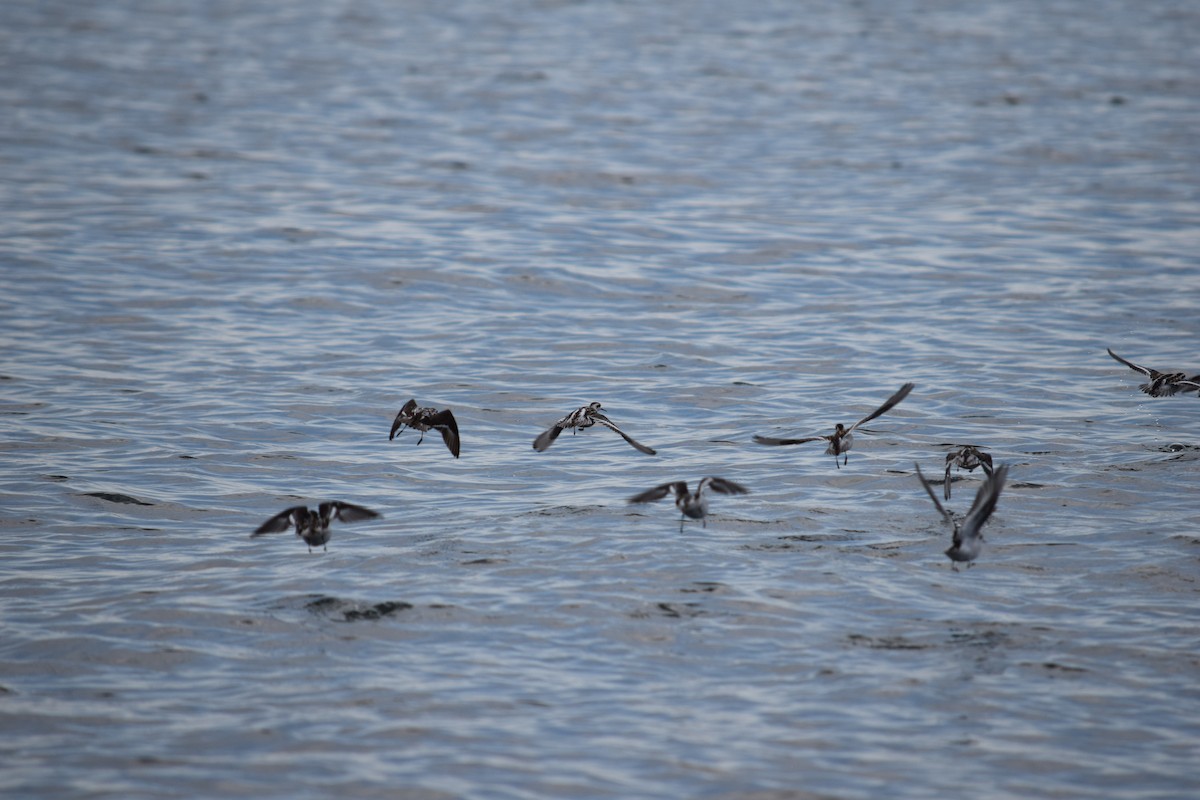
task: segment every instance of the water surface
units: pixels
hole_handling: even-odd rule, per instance
[[[1199,13],[1186,3],[768,3],[402,3],[179,4],[125,0],[94,8],[52,1],[0,8],[0,338],[0,597],[0,788],[14,796],[536,798],[854,798],[938,796],[1172,798],[1194,796],[1199,727],[1196,504],[1198,398],[1148,399],[1104,348],[1159,369],[1198,371]],[[942,554],[950,535],[915,480],[914,461],[935,476],[952,444],[983,445],[1012,471],[977,567],[956,573]],[[328,553],[312,554],[292,535],[248,539],[255,526],[285,507],[326,499],[363,503],[385,519],[336,528]],[[626,497],[658,483],[712,474],[749,485],[748,497],[716,497],[707,526],[680,526],[670,504],[628,507]],[[842,470],[819,447],[761,448],[751,435],[804,436],[859,419],[907,380],[914,394],[862,433]],[[454,409],[464,440],[458,461],[434,437],[386,439],[392,416],[407,399]],[[564,436],[544,454],[529,447],[539,430],[591,399],[659,456],[642,456],[605,429]],[[960,475],[949,506],[965,512],[981,479]]]

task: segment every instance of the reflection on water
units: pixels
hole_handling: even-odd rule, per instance
[[[66,3],[5,5],[0,238],[0,481],[5,642],[0,650],[5,790],[23,795],[204,793],[225,795],[475,797],[930,797],[988,785],[993,796],[1184,797],[1194,785],[1194,552],[1195,396],[1149,399],[1105,347],[1161,367],[1200,373],[1195,350],[1196,100],[1183,59],[1197,12],[1168,5],[1134,11],[1072,2],[952,9],[883,4],[725,7],[544,3],[432,7],[340,3],[186,9],[131,0],[92,9]],[[954,445],[977,443],[1013,470],[976,567],[954,574],[942,553],[950,537],[919,486],[912,464],[936,476]],[[250,531],[279,509],[334,498],[380,510],[383,521],[338,529],[328,554]],[[650,485],[720,474],[752,489],[736,502],[714,503],[705,528],[625,501]],[[804,436],[859,419],[906,380],[912,397],[858,431],[850,464],[837,470],[819,446],[761,448],[752,435]],[[463,438],[461,460],[434,440],[388,442],[390,421],[409,397],[453,411]],[[657,456],[643,456],[604,429],[584,430],[537,454],[533,437],[568,410],[594,401]],[[957,472],[956,508],[983,478]]]

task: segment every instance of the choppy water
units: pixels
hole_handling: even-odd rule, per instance
[[[0,5],[0,432],[0,765],[5,796],[539,798],[1193,797],[1200,787],[1197,483],[1200,399],[1149,400],[1104,348],[1159,368],[1199,371],[1200,11],[1185,2],[317,3],[117,3],[21,2]],[[1013,470],[977,567],[955,574],[942,554],[949,537],[913,476],[914,460],[936,474],[950,443],[981,443]],[[363,503],[386,518],[335,529],[328,554],[310,554],[294,536],[247,537],[280,508],[325,499]],[[672,506],[627,507],[626,497],[658,483],[710,474],[745,482],[751,496],[715,499],[708,526],[679,529]],[[861,436],[844,470],[818,448],[754,446],[752,434],[800,436],[859,418],[908,379],[915,393]],[[390,418],[407,398],[453,408],[463,433],[462,460],[409,432],[389,443]],[[597,428],[533,453],[531,439],[560,415],[592,399],[659,456],[646,458]],[[967,508],[979,474],[957,482],[952,508]]]

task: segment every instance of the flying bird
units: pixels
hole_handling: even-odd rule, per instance
[[[677,481],[663,484],[630,498],[628,503],[647,503],[661,499],[673,491],[675,495],[675,505],[681,511],[680,531],[682,532],[685,517],[702,520],[702,527],[706,527],[705,518],[708,512],[708,503],[705,494],[706,489],[715,492],[728,495],[746,494],[750,491],[740,484],[718,477],[703,477],[694,492],[689,492],[686,481]]]
[[[801,444],[813,441],[824,440],[829,443],[825,453],[835,457],[835,465],[839,468],[848,462],[848,452],[853,444],[852,432],[860,426],[884,414],[906,398],[914,387],[914,383],[906,383],[877,409],[849,427],[837,422],[833,433],[796,439],[784,439],[755,435],[752,440],[760,444],[776,446]],[[837,462],[839,456],[843,456],[841,463]]]
[[[330,525],[333,519],[346,523],[380,517],[379,513],[363,507],[338,501],[321,502],[316,512],[303,505],[286,509],[268,520],[251,534],[251,538],[266,534],[283,532],[294,526],[296,534],[307,544],[311,553],[313,548],[319,546],[327,551],[327,544],[331,537]]]
[[[1113,359],[1146,376],[1151,380],[1139,386],[1141,391],[1153,397],[1162,397],[1171,396],[1179,392],[1186,392],[1200,390],[1200,375],[1189,377],[1183,372],[1165,373],[1135,364],[1115,354],[1110,348],[1106,351]]]
[[[972,445],[964,445],[946,455],[944,490],[944,499],[949,500],[951,496],[951,483],[950,474],[953,466],[971,472],[978,468],[982,468],[986,476],[991,476],[993,472],[993,463],[991,455]]]
[[[416,399],[410,399],[399,411],[392,424],[389,441],[394,439],[406,427],[422,432],[417,444],[421,444],[425,432],[431,429],[439,430],[446,446],[454,457],[458,458],[460,454],[460,437],[455,418],[449,409],[441,410],[431,407],[418,407]]]
[[[539,452],[546,451],[565,429],[580,430],[599,424],[614,431],[633,447],[643,453],[655,456],[655,450],[639,443],[620,429],[602,413],[601,403],[593,402],[586,406],[578,408],[554,423],[554,425],[540,434],[533,442],[533,449]]]
[[[952,546],[945,551],[945,555],[951,559],[953,569],[957,571],[957,562],[965,562],[970,566],[980,553],[984,539],[980,530],[993,512],[1005,483],[1008,471],[1008,465],[1002,465],[996,468],[979,489],[970,510],[960,523],[945,509],[937,498],[932,488],[921,472],[918,464],[915,469],[923,487],[944,519],[953,526]]]

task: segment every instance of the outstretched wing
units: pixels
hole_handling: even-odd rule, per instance
[[[308,509],[304,506],[295,506],[287,509],[272,517],[264,523],[251,534],[252,538],[264,534],[284,532],[291,528],[294,523],[293,515],[307,513]]]
[[[963,540],[969,540],[978,535],[979,531],[994,511],[1001,492],[1005,484],[1008,469],[1008,465],[1000,465],[980,488],[970,510],[960,527],[960,534]]]
[[[759,444],[776,446],[801,444],[829,438],[825,436],[817,436],[795,439],[790,439],[767,437],[759,435],[755,435],[752,440]]]
[[[728,495],[745,494],[750,493],[747,488],[737,483],[718,477],[706,477],[701,480],[697,491],[699,493],[707,488],[719,493]]]
[[[652,455],[656,455],[656,451],[638,442],[621,430],[605,416],[596,412],[593,416],[596,422],[612,430],[622,437],[624,440],[636,449],[645,454]]]
[[[533,449],[539,452],[545,451],[559,436],[564,429],[556,424],[539,435],[533,442]]]
[[[677,481],[663,484],[634,496],[628,499],[628,503],[644,503],[653,502],[661,499],[669,494],[673,490],[678,494],[687,494],[687,489],[686,482],[682,481]]]
[[[1112,358],[1133,370],[1153,379],[1162,374],[1155,370],[1135,364],[1115,354],[1110,348],[1106,348],[1107,352]]]
[[[447,447],[454,457],[458,458],[460,453],[460,440],[459,433],[455,418],[450,410],[446,409],[426,418],[427,424],[441,433],[443,440]]]
[[[412,417],[412,412],[418,407],[415,398],[407,402],[399,411],[393,422],[389,436],[389,441],[394,439],[398,431],[411,421]]]
[[[953,519],[943,506],[936,496],[930,484],[924,477],[918,464],[915,464],[917,475],[923,487],[939,512],[947,522],[953,525]]]
[[[364,507],[339,501],[333,501],[320,504],[320,514],[323,520],[328,520],[331,516],[342,522],[346,523],[379,517],[380,514]]]
[[[910,392],[914,388],[915,384],[910,382],[905,384],[890,397],[877,409],[851,426],[847,431],[852,431],[863,424],[880,416],[891,409],[907,397]]]

